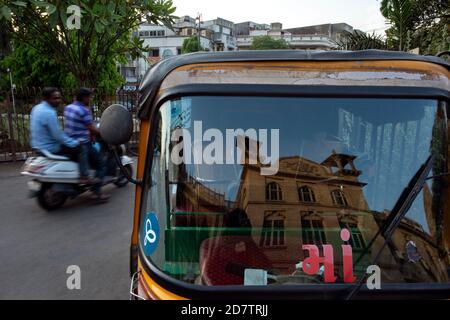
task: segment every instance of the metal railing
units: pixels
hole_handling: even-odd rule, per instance
[[[14,93],[14,101],[9,93],[4,100],[0,102],[0,162],[13,161],[21,161],[32,155],[32,151],[30,145],[30,114],[33,107],[41,101],[41,88],[36,87],[19,89]],[[139,131],[139,121],[136,116],[137,106],[139,97],[137,91],[119,91],[114,95],[109,96],[94,94],[91,107],[93,114],[95,120],[99,120],[103,111],[110,105],[116,103],[124,105],[134,116],[134,133],[131,140],[127,146],[130,153],[136,155],[137,151]],[[72,94],[68,91],[62,90],[64,103],[58,109],[58,115],[62,126],[64,121],[63,114],[64,106],[72,102]]]

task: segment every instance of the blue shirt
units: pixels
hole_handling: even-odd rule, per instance
[[[93,124],[93,120],[91,112],[89,108],[78,101],[65,107],[64,113],[65,123],[65,131],[68,136],[81,142],[82,143],[86,143],[90,142],[90,132],[87,127]]]
[[[61,128],[58,118],[56,109],[45,101],[44,101],[32,108],[30,124],[31,146],[41,150],[46,150],[52,153],[60,152],[61,144],[71,148],[78,146],[79,142],[67,136]]]

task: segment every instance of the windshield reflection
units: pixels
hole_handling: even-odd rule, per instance
[[[361,256],[362,252],[389,215],[393,205],[408,181],[432,150],[441,160],[446,147],[442,144],[445,131],[439,110],[433,102],[419,103],[402,113],[392,114],[388,122],[382,122],[383,110],[371,111],[374,106],[369,103],[369,108],[357,111],[345,100],[345,108],[336,107],[334,131],[325,132],[306,123],[309,117],[303,113],[304,119],[295,124],[286,123],[280,132],[292,131],[295,126],[306,125],[309,133],[302,135],[301,129],[289,139],[282,135],[281,147],[282,153],[277,174],[270,176],[261,175],[261,163],[251,164],[247,157],[244,165],[172,165],[167,161],[171,146],[163,137],[170,135],[169,124],[160,124],[169,131],[160,133],[162,143],[157,148],[153,168],[153,179],[166,182],[168,186],[167,203],[155,194],[151,194],[149,208],[158,212],[167,212],[167,216],[161,215],[160,222],[165,225],[166,231],[163,237],[164,248],[153,259],[164,271],[181,280],[202,285],[244,285],[247,269],[258,269],[278,276],[276,281],[269,279],[267,284],[281,284],[324,283],[322,275],[308,276],[297,267],[308,256],[301,245],[333,245],[336,282],[343,282],[343,257],[340,248],[342,244],[352,245],[355,277],[361,275],[372,262],[373,256],[385,240],[380,236],[366,256]],[[449,282],[449,266],[442,239],[444,198],[442,180],[432,180],[426,185],[390,241],[378,264],[381,269],[383,282]],[[206,119],[208,114],[198,101],[192,104],[189,117]],[[211,117],[208,125],[226,129],[231,124],[223,119],[219,126]],[[436,161],[432,174],[446,172],[442,161]],[[350,230],[350,239],[344,243],[339,236],[342,229]],[[289,156],[285,154],[294,147],[301,150]],[[322,112],[319,108],[310,115],[317,117]],[[166,165],[170,175],[165,176]],[[159,185],[153,189],[163,191]],[[247,149],[242,151],[248,157]]]

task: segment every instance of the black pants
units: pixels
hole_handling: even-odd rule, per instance
[[[83,177],[88,177],[88,171],[91,163],[96,170],[96,177],[101,180],[105,177],[106,171],[106,165],[103,160],[101,155],[94,149],[91,143],[86,144],[77,146],[78,147],[72,148],[63,145],[60,150],[57,154],[69,157],[73,161],[78,162],[80,173]],[[99,183],[93,186],[92,190],[95,194],[100,195],[102,183]],[[86,173],[83,175],[83,171]]]

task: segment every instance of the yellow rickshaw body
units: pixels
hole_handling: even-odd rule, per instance
[[[297,86],[301,87],[310,86],[320,88],[339,86],[355,86],[380,88],[380,96],[384,96],[383,87],[392,87],[429,88],[449,92],[450,84],[450,66],[444,62],[439,63],[437,59],[415,56],[407,54],[372,51],[357,53],[342,53],[274,52],[251,53],[196,54],[172,58],[155,66],[147,74],[141,87],[140,117],[139,156],[137,167],[137,180],[143,180],[148,163],[146,163],[152,136],[151,116],[156,107],[156,101],[175,88],[188,84],[192,86],[199,85],[230,85],[253,84],[264,85],[276,92],[279,85]],[[131,242],[131,266],[132,274],[137,273],[137,294],[147,299],[176,300],[190,299],[167,287],[152,276],[139,253],[139,228],[141,215],[145,209],[142,205],[143,187],[138,185],[135,192],[134,221]],[[444,240],[446,247],[450,249],[450,202],[445,203]],[[450,200],[450,188],[446,187],[446,197]],[[233,298],[232,295],[222,298]]]

